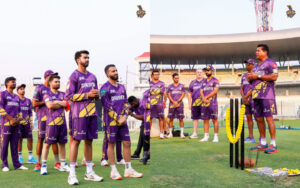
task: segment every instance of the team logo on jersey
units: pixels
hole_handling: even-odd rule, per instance
[[[106,94],[107,92],[107,90],[103,89],[100,90],[100,95],[102,96]]]

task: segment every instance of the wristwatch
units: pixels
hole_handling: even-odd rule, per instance
[[[259,79],[261,79],[261,75],[259,73],[258,78]]]

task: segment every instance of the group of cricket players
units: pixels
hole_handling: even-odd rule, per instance
[[[47,162],[48,154],[51,147],[55,158],[54,168],[60,171],[69,172],[68,182],[71,186],[79,184],[76,174],[78,149],[81,139],[84,143],[84,158],[82,164],[86,166],[85,180],[94,181],[103,181],[102,177],[98,176],[93,170],[94,163],[92,161],[93,148],[92,146],[93,140],[98,138],[98,113],[96,105],[96,100],[101,100],[103,111],[103,125],[104,129],[103,150],[101,165],[111,167],[110,177],[114,180],[121,180],[122,178],[116,166],[114,149],[116,145],[117,164],[125,164],[124,178],[142,178],[143,174],[135,171],[131,165],[131,159],[138,158],[143,147],[143,156],[141,160],[145,165],[150,158],[150,134],[152,118],[158,119],[160,130],[160,139],[172,138],[174,133],[173,126],[174,119],[178,119],[180,124],[180,137],[185,139],[184,130],[184,107],[183,100],[185,96],[185,86],[179,82],[179,74],[175,73],[170,76],[174,82],[166,88],[164,82],[159,80],[160,71],[152,70],[148,88],[140,99],[134,96],[127,97],[125,86],[118,82],[118,71],[115,65],[110,64],[105,67],[104,72],[109,80],[99,88],[96,76],[87,70],[89,63],[89,52],[84,50],[75,53],[75,61],[78,67],[69,77],[66,92],[60,91],[60,77],[58,73],[49,70],[44,73],[45,82],[36,87],[32,101],[25,97],[25,84],[16,85],[16,80],[13,76],[5,79],[6,90],[0,93],[1,139],[1,148],[2,171],[8,173],[8,146],[10,145],[11,156],[14,169],[27,170],[22,155],[22,140],[27,138],[28,156],[27,163],[35,164],[34,171],[38,171],[42,176],[47,174]],[[269,154],[278,152],[275,140],[275,126],[273,117],[277,112],[276,106],[274,84],[278,76],[278,69],[275,61],[269,58],[269,47],[264,44],[258,44],[256,51],[256,60],[252,59],[245,61],[247,72],[241,78],[241,95],[246,106],[246,114],[249,130],[249,137],[244,141],[255,143],[253,132],[253,114],[258,126],[260,136],[259,143],[252,150],[262,150]],[[218,108],[217,95],[219,88],[219,81],[214,76],[214,67],[209,65],[202,69],[196,70],[196,79],[189,84],[188,91],[188,105],[193,123],[193,132],[190,139],[198,138],[197,131],[200,118],[204,123],[204,136],[199,142],[209,142],[209,121],[212,120],[214,127],[214,137],[212,142],[219,142],[218,133]],[[131,144],[129,130],[126,122],[129,115],[141,121],[141,131],[137,149],[131,157]],[[36,160],[32,154],[32,137],[33,123],[32,112],[33,108],[37,115],[38,123],[38,137],[36,149]],[[66,160],[66,151],[65,146],[68,141],[68,131],[65,112],[69,112],[69,165]],[[267,144],[265,119],[268,123],[271,139],[270,145]],[[167,99],[169,99],[169,106],[167,119],[164,115]],[[202,78],[203,71],[207,78]]]

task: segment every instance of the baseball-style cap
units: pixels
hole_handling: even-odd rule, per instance
[[[20,84],[22,85],[17,86],[17,90],[21,88],[22,87],[26,88],[26,85],[24,84]]]
[[[214,71],[214,67],[212,65],[208,65],[204,68],[203,69],[204,71],[209,70],[210,70]]]
[[[257,62],[253,59],[247,59],[249,60],[245,60],[244,63],[253,64],[253,65]]]
[[[44,74],[44,78],[46,78],[51,75],[58,75],[58,74],[56,71],[55,73],[51,70],[47,70]]]

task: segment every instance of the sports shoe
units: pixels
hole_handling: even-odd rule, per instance
[[[108,160],[103,159],[101,162],[101,166],[108,166],[109,165],[107,161]]]
[[[96,175],[94,171],[90,172],[92,173],[87,173],[85,174],[85,178],[84,179],[89,181],[93,181],[100,182],[104,180],[104,178],[97,175]]]
[[[111,179],[116,180],[122,180],[122,176],[119,174],[118,170],[111,170],[110,177]]]
[[[36,164],[37,162],[37,160],[33,157],[27,159],[27,163],[32,164]]]
[[[207,142],[209,139],[209,137],[204,137],[200,140],[198,141],[200,142]]]
[[[268,148],[264,151],[264,153],[269,154],[277,153],[278,151],[278,150],[277,146],[273,146],[271,143]]]
[[[192,139],[198,138],[198,135],[195,133],[194,133],[189,137]]]
[[[264,151],[268,148],[268,144],[264,145],[263,145],[260,143],[258,143],[255,147],[251,147],[251,150],[254,151]]]
[[[42,165],[40,172],[41,175],[47,175],[47,166],[46,165]]]
[[[160,135],[160,139],[164,139],[164,134],[161,133]]]
[[[61,167],[60,161],[56,161],[58,162],[55,162],[54,167],[54,169],[60,170],[60,165]]]
[[[166,137],[168,138],[172,138],[173,136],[173,134],[172,133],[168,133],[170,134]]]
[[[214,136],[214,138],[212,142],[216,143],[219,142],[218,136]]]
[[[81,162],[82,166],[86,166],[86,161],[84,160],[82,160],[82,164]],[[93,167],[95,167],[95,164],[93,162]],[[78,166],[78,165],[77,164],[77,166]]]
[[[69,172],[70,170],[70,169],[67,163],[65,161],[65,164],[61,165],[59,171],[64,172]]]
[[[123,159],[118,162],[116,163],[119,164],[125,165],[125,160]]]
[[[22,165],[22,167],[21,165],[18,169],[17,167],[17,170],[28,170],[28,168]]]
[[[37,162],[35,166],[34,171],[36,172],[40,171],[41,167],[41,163],[39,162]]]
[[[8,167],[6,167],[2,168],[3,173],[4,172],[6,172],[10,171]]]
[[[76,161],[75,168],[78,168],[78,163]]]
[[[143,162],[144,165],[146,165],[148,161],[149,158],[148,151],[144,151],[143,154],[143,159],[142,157],[141,162]]]
[[[68,183],[71,185],[78,185],[79,183],[78,179],[77,179],[76,175],[69,175],[68,178]]]
[[[253,136],[253,138],[249,137],[247,137],[244,141],[244,142],[249,143],[255,143],[255,140]]]
[[[19,162],[22,164],[24,164],[24,161],[22,156],[20,157],[19,158]]]
[[[133,168],[128,168],[130,169],[125,169],[124,176],[124,177],[129,178],[139,178],[143,177],[143,174],[141,173],[136,172]]]
[[[182,133],[180,137],[183,139],[185,138],[185,137]]]
[[[139,160],[141,158],[139,156],[134,154],[134,155],[131,156],[131,160]]]

